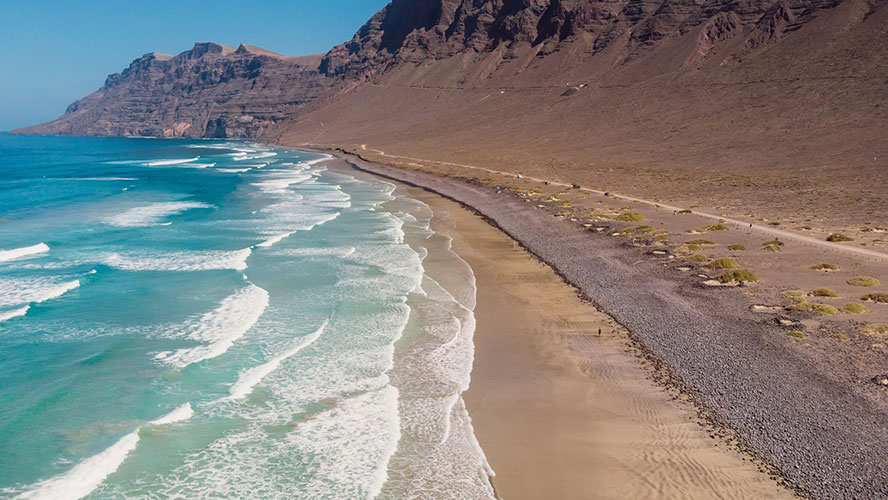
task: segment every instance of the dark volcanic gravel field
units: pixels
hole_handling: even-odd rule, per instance
[[[341,154],[344,159],[358,169],[421,187],[460,202],[480,213],[552,267],[631,332],[647,351],[660,360],[717,422],[737,431],[746,446],[775,465],[793,485],[819,499],[867,499],[888,498],[888,417],[868,401],[823,374],[827,368],[802,359],[783,346],[768,341],[779,327],[752,313],[738,290],[704,289],[689,280],[677,280],[669,269],[654,261],[637,259],[638,254],[627,250],[625,240],[592,233],[579,226],[554,217],[517,198],[492,195],[489,189],[429,174],[386,167]]]

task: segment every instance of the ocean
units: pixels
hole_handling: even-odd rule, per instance
[[[475,437],[461,394],[468,386],[473,356],[475,281],[471,268],[450,249],[450,236],[432,229],[433,212],[402,187],[353,171],[325,165],[328,156],[237,141],[130,138],[29,137],[0,134],[0,498],[28,499],[129,498],[468,499],[493,498],[490,469]]]

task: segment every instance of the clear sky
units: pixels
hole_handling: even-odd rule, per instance
[[[195,41],[210,41],[236,46],[242,42],[258,46],[286,55],[302,55],[325,52],[334,45],[350,39],[357,29],[374,13],[387,4],[388,0],[217,0],[207,2],[159,0],[149,1],[127,0],[0,0],[0,111],[0,131],[51,120],[61,115],[69,104],[101,87],[107,75],[121,71],[133,60],[151,51],[176,54],[191,48]]]

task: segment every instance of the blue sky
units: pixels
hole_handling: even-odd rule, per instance
[[[3,0],[0,14],[0,131],[50,120],[62,114],[69,103],[98,89],[109,74],[121,71],[135,58],[152,51],[176,54],[190,48],[196,41],[212,41],[235,46],[244,42],[287,55],[301,55],[324,52],[336,44],[348,40],[365,21],[386,4],[387,0],[264,0],[243,1],[217,0],[205,2],[159,0],[147,2],[120,0]]]

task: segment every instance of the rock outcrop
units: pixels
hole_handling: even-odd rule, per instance
[[[247,44],[236,48],[213,43],[197,43],[192,49],[175,56],[153,52],[136,59],[122,73],[110,75],[101,89],[69,106],[65,114],[56,121],[16,131],[22,133],[73,135],[183,137],[257,137],[274,124],[296,113],[303,104],[312,100],[328,87],[327,79],[316,70],[321,56],[287,57]]]

